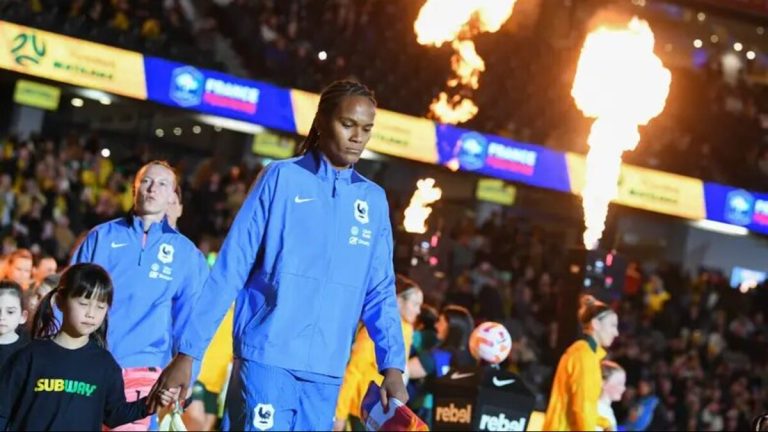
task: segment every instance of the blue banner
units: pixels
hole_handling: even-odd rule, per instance
[[[238,78],[224,73],[212,71],[157,58],[144,56],[148,100],[172,106],[193,110],[204,113],[241,120],[290,132],[296,132],[289,90],[260,82]]]
[[[744,226],[750,230],[768,234],[768,194],[757,193],[714,183],[705,183],[705,198],[707,219],[734,225]]]
[[[475,172],[479,174],[569,193],[571,191],[565,154],[534,145],[522,143],[496,136],[484,134],[448,125],[437,125],[437,132],[439,163],[452,169]]]

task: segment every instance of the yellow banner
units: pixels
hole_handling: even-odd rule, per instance
[[[0,21],[0,67],[22,73],[80,86],[88,87],[139,99],[146,99],[146,88],[143,59],[141,54],[23,26]]]
[[[373,135],[367,146],[369,150],[397,157],[433,164],[438,162],[435,124],[429,120],[377,108]],[[295,120],[298,133],[305,136],[308,134],[319,102],[319,95],[293,89],[291,95]]]
[[[622,164],[619,181],[619,188],[618,197],[613,202],[623,205],[695,220],[706,218],[703,182],[698,179],[630,165]],[[567,162],[572,193],[580,195],[584,187],[585,161],[585,156],[573,153],[566,153]]]
[[[296,141],[292,138],[268,132],[264,132],[255,135],[253,139],[252,150],[254,153],[269,157],[276,159],[284,159],[292,157],[294,153],[296,145]]]
[[[485,178],[480,178],[477,183],[476,192],[476,198],[479,200],[495,203],[507,206],[511,206],[514,204],[516,197],[516,187],[499,179]]]
[[[58,87],[20,79],[16,83],[14,94],[14,102],[20,104],[53,111],[57,111],[59,104],[61,91]]]

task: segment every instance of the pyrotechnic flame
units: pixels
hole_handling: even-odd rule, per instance
[[[427,0],[422,7],[414,24],[417,40],[420,44],[440,47],[443,43],[450,42],[455,52],[450,61],[454,76],[447,81],[447,85],[452,88],[460,86],[470,89],[477,89],[479,85],[479,76],[485,69],[485,64],[482,58],[477,54],[472,37],[478,33],[498,31],[506,20],[511,16],[516,0]],[[430,105],[430,111],[435,118],[441,122],[454,124],[466,122],[477,114],[478,108],[470,98],[459,95],[453,96],[449,103],[447,94],[442,92]]]
[[[416,189],[411,199],[408,207],[404,212],[404,226],[406,231],[410,233],[425,233],[427,228],[425,223],[432,211],[430,205],[439,200],[442,195],[441,189],[435,186],[435,181],[432,177],[418,180]]]
[[[599,27],[588,35],[582,48],[571,93],[579,109],[588,117],[596,118],[588,139],[590,149],[586,159],[586,174],[585,185],[582,195],[586,229],[583,240],[586,248],[591,249],[596,247],[604,231],[609,202],[617,196],[622,152],[634,149],[640,140],[638,126],[646,124],[663,111],[671,80],[670,72],[653,52],[654,36],[647,22],[634,17],[625,28]]]
[[[449,100],[446,92],[441,92],[438,98],[431,102],[430,109],[441,122],[445,123],[456,124],[465,122],[474,117],[479,110],[476,104],[470,99],[455,95]]]
[[[474,43],[470,40],[456,40],[451,44],[455,52],[451,59],[451,65],[456,76],[447,81],[448,86],[455,87],[459,84],[476,90],[479,86],[479,77],[481,72],[485,71],[485,64],[483,59],[476,53]]]

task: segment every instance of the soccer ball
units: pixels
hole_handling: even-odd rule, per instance
[[[474,329],[469,338],[469,348],[472,356],[479,360],[494,364],[502,363],[508,356],[512,346],[512,340],[510,335],[506,328],[501,324],[494,322],[485,322]]]

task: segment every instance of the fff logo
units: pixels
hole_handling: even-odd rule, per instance
[[[11,52],[16,63],[21,66],[39,65],[41,59],[45,56],[46,52],[45,42],[34,33],[19,33],[13,40],[13,45]]]

